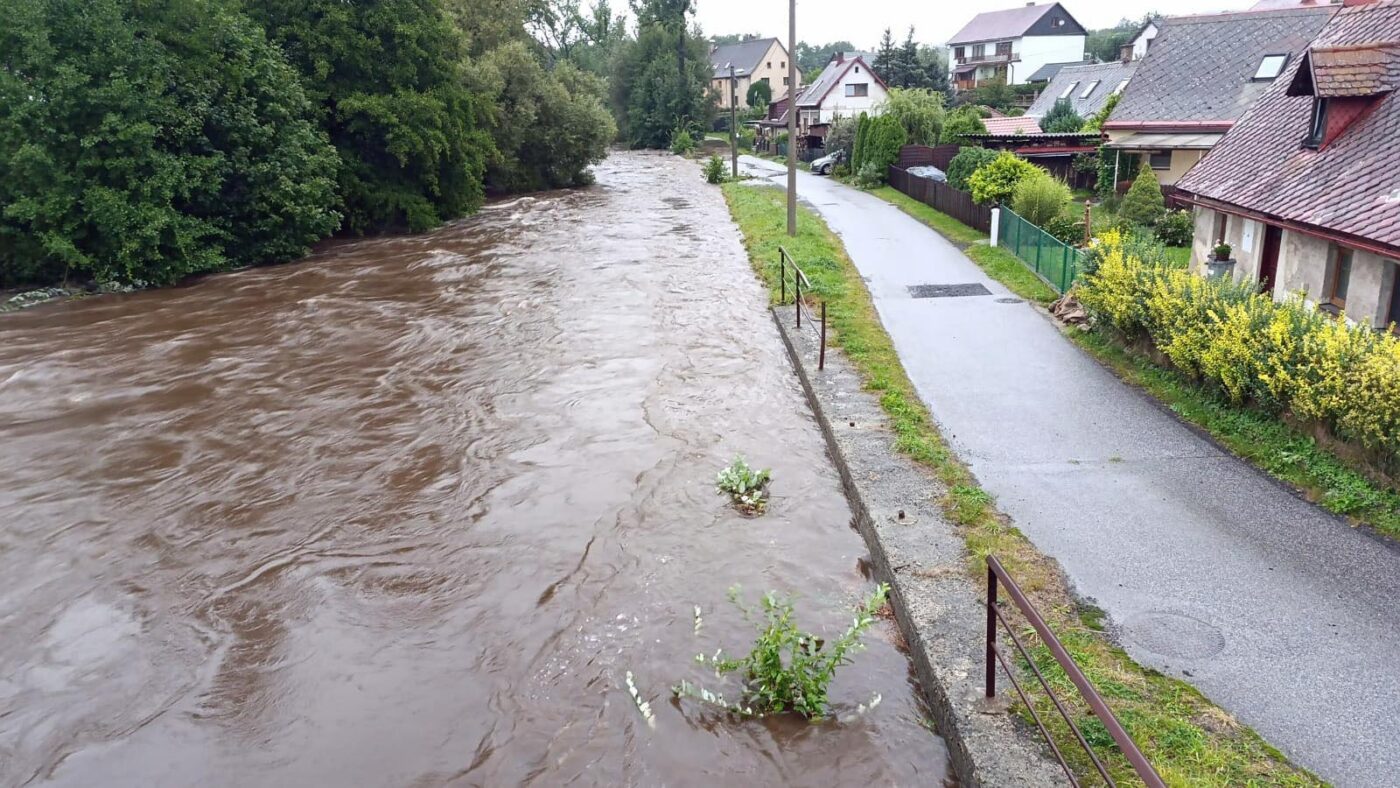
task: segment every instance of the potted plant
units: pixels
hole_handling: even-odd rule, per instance
[[[1213,247],[1211,255],[1206,262],[1207,273],[1210,278],[1225,277],[1231,274],[1235,262],[1231,257],[1233,248],[1222,239]]]

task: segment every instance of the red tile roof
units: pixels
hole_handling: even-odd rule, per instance
[[[1037,134],[1041,132],[1037,119],[1029,116],[1021,116],[1017,117],[990,117],[981,119],[988,133],[996,135],[1010,135],[1018,133],[1029,134]]]
[[[1328,97],[1357,96],[1371,96],[1392,89],[1395,80],[1400,77],[1400,41],[1389,44],[1375,43],[1351,47],[1315,48],[1309,52],[1314,95]]]
[[[1176,185],[1187,194],[1368,242],[1400,254],[1400,74],[1391,68],[1393,48],[1400,43],[1400,0],[1377,0],[1372,3],[1341,9],[1315,40],[1307,58],[1297,58],[1271,88],[1206,157]],[[1308,73],[1296,73],[1310,61],[1322,65],[1316,90],[1337,92],[1338,110],[1360,105],[1361,110],[1348,114],[1349,125],[1319,150],[1308,149],[1301,144],[1310,129],[1313,95],[1289,95],[1294,80],[1311,89]],[[1377,76],[1377,51],[1387,52],[1385,78]],[[1338,56],[1347,50],[1368,54]]]

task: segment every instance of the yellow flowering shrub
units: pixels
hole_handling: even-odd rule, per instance
[[[1175,366],[1191,376],[1214,383],[1235,403],[1249,402],[1272,412],[1287,411],[1300,418],[1326,424],[1341,438],[1400,459],[1400,339],[1325,316],[1295,297],[1280,303],[1256,292],[1252,284],[1206,278],[1153,261],[1146,263],[1121,234],[1112,230],[1098,237],[1095,253],[1098,265],[1077,284],[1079,300],[1094,317],[1131,337],[1147,337]]]

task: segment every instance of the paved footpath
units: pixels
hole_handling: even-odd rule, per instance
[[[1004,303],[1010,294],[938,234],[884,201],[826,178],[799,172],[799,194],[842,237],[914,384],[953,446],[1006,513],[1041,551],[1059,560],[1078,592],[1105,610],[1121,643],[1137,661],[1190,682],[1298,762],[1339,786],[1395,786],[1400,776],[1400,549],[1308,503],[1188,428],[1070,343],[1052,323],[1025,303]],[[908,285],[981,283],[989,296],[913,299]],[[746,170],[784,185],[781,166],[745,156]]]

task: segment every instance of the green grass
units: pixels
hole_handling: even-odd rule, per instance
[[[1291,766],[1279,753],[1186,684],[1137,665],[1102,633],[1102,612],[1077,605],[1055,563],[1038,552],[1013,526],[945,443],[906,374],[859,275],[837,237],[811,211],[799,208],[797,238],[786,237],[785,198],[780,190],[730,183],[722,188],[756,272],[767,285],[774,302],[778,296],[778,246],[786,247],[812,280],[811,297],[828,302],[829,337],[861,374],[867,389],[877,394],[895,435],[895,448],[930,469],[947,488],[940,504],[951,522],[956,522],[972,556],[967,569],[974,579],[985,577],[985,556],[995,553],[1008,568],[1089,677],[1109,700],[1117,716],[1169,784],[1200,786],[1235,785],[1318,785],[1316,778]],[[1096,752],[1120,784],[1137,784],[1130,767],[1101,727],[1089,720],[1090,712],[1041,645],[1031,655],[1052,683],[1065,691],[1059,695],[1077,719],[1086,722]],[[1045,695],[1032,692],[1032,701],[1079,775],[1091,785],[1092,766]]]
[[[1186,268],[1190,263],[1192,251],[1191,247],[1164,247],[1168,261],[1175,266]]]
[[[1048,304],[1058,299],[1058,294],[1009,251],[987,245],[987,236],[979,230],[968,226],[945,214],[888,186],[884,186],[870,192],[876,196],[889,202],[930,227],[961,248],[967,256],[1018,296],[1044,304]]]
[[[1219,444],[1277,479],[1297,488],[1308,498],[1329,511],[1346,516],[1389,537],[1400,538],[1400,494],[1371,482],[1367,477],[1293,427],[1266,413],[1233,405],[1214,390],[1194,382],[1175,370],[1160,367],[1100,332],[1073,332],[1070,338],[1115,371],[1119,377],[1151,394],[1184,420],[1206,430]]]

